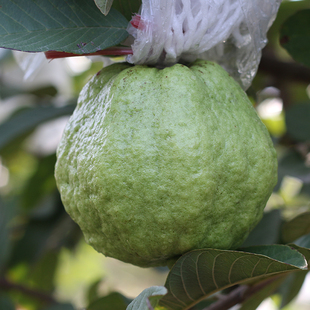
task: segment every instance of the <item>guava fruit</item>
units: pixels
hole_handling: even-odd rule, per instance
[[[66,210],[82,229],[87,242],[104,255],[143,267],[166,265],[168,261],[190,250],[204,248],[233,249],[239,246],[262,217],[263,210],[277,180],[277,165],[276,154],[267,130],[260,120],[247,96],[237,83],[218,64],[199,60],[188,66],[179,64],[162,69],[139,65],[135,66],[124,63],[114,64],[105,68],[91,79],[80,93],[77,107],[66,128],[58,148],[55,174],[58,187]]]

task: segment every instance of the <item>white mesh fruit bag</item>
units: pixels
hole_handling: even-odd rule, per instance
[[[214,60],[220,64],[246,89],[250,84],[257,70],[261,55],[261,51],[266,43],[266,34],[276,15],[281,0],[143,0],[139,15],[134,16],[127,29],[134,39],[132,46],[133,55],[128,56],[128,61],[135,64],[145,64],[161,66],[168,66],[180,62],[190,62],[198,59]]]

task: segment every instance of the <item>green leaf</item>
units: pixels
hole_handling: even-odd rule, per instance
[[[168,276],[165,286],[168,290],[168,294],[160,300],[160,304],[168,309],[179,310],[191,307],[203,299],[218,291],[234,285],[246,282],[250,280],[256,280],[276,275],[284,274],[291,271],[302,270],[306,269],[307,264],[303,255],[297,251],[287,246],[277,245],[279,246],[265,246],[246,248],[252,252],[233,251],[210,249],[192,251],[182,256],[172,268]]]
[[[282,227],[282,239],[284,243],[288,243],[292,242],[296,240],[302,236],[307,234],[310,233],[310,212],[305,212],[295,217],[295,218],[289,221],[284,223]]]
[[[92,283],[88,289],[87,294],[87,301],[89,304],[93,302],[98,299],[99,299],[98,290],[99,287],[102,281],[102,279],[100,279]]]
[[[298,141],[310,141],[310,121],[309,123],[310,115],[310,102],[307,102],[294,105],[287,110],[285,115],[287,131],[290,136]],[[310,56],[310,50],[309,53]]]
[[[282,223],[281,210],[272,210],[272,211],[264,213],[262,220],[258,224],[251,232],[248,237],[243,244],[242,247],[245,247],[257,245],[269,245],[278,243],[280,234],[280,228]]]
[[[57,51],[74,53],[78,54],[91,53],[119,44],[129,35],[126,30],[128,21],[118,11],[111,9],[110,13],[106,16],[102,15],[95,5],[94,1],[76,0],[30,0],[26,1],[12,0],[2,2],[0,10],[0,47],[31,52]]]
[[[55,250],[47,250],[38,262],[32,268],[31,272],[28,277],[28,280],[31,281],[32,285],[37,288],[41,291],[52,292],[54,288],[54,282],[55,274],[58,265],[59,251]]]
[[[287,175],[292,176],[298,178],[303,181],[303,182],[308,183],[310,182],[310,169],[306,164],[306,159],[301,156],[301,154],[297,153],[297,152],[293,150],[289,152],[281,159],[280,159],[278,168],[279,170],[279,174],[283,176]]]
[[[15,139],[34,129],[38,125],[49,120],[65,115],[69,115],[73,113],[75,105],[69,104],[60,108],[52,106],[44,107],[38,107],[26,109],[23,112],[19,113],[0,125],[0,150]]]
[[[149,288],[148,288],[141,292],[128,306],[126,310],[153,310],[158,304],[160,300],[163,296],[167,294],[167,290],[165,287],[161,286],[154,286]]]
[[[8,297],[0,295],[0,309],[7,310],[14,310],[16,309],[13,303]]]
[[[113,2],[113,0],[94,0],[95,2],[95,3],[101,12],[105,15],[107,15],[109,12]]]
[[[75,309],[72,304],[66,303],[62,303],[64,304],[58,304],[50,306],[46,308],[43,309],[45,310],[75,310]]]
[[[290,54],[296,61],[306,65],[310,67],[310,61],[309,57],[310,51],[310,9],[307,9],[300,11],[295,14],[287,19],[283,25],[280,34],[280,41],[282,45]]]
[[[38,202],[47,195],[52,193],[56,188],[56,184],[54,176],[54,169],[56,161],[56,154],[52,154],[41,159],[40,159],[36,170],[32,177],[29,178],[21,196],[23,205],[25,208],[29,209],[33,208],[37,206]]]
[[[132,16],[138,13],[139,13],[140,5],[141,7],[142,1],[140,0],[115,0],[113,3],[112,7],[120,12],[126,17],[128,21],[131,20]]]
[[[295,241],[294,240],[294,244],[300,247],[301,247],[305,248],[310,249],[310,233],[306,235],[304,235]]]
[[[16,210],[16,207],[14,203],[10,201],[11,202],[4,201],[0,196],[0,243],[1,247],[0,252],[0,269],[2,268],[1,267],[6,261],[9,255],[11,244],[10,245],[9,234],[9,223],[15,214]]]
[[[106,309],[121,310],[125,310],[129,303],[129,300],[121,294],[116,292],[114,292],[104,297],[98,299],[90,304],[86,309],[89,310],[99,310]]]
[[[288,275],[284,282],[279,289],[278,292],[281,296],[281,308],[282,308],[289,304],[298,294],[303,284],[308,271],[298,271]]]

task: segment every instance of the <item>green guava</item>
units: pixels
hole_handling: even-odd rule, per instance
[[[65,130],[57,152],[56,179],[66,211],[81,228],[87,242],[104,255],[140,266],[153,266],[166,265],[168,261],[190,250],[204,248],[233,249],[239,247],[262,216],[263,210],[277,180],[277,166],[276,153],[268,132],[260,120],[247,96],[237,83],[217,64],[205,61],[196,61],[190,66],[178,64],[162,69],[124,63],[108,66],[91,79],[81,92],[76,109]]]

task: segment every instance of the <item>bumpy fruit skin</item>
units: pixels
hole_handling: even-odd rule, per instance
[[[263,210],[277,180],[277,165],[276,154],[267,130],[258,117],[246,95],[239,86],[219,65],[204,61],[197,61],[189,67],[178,64],[161,70],[144,66],[133,66],[126,64],[115,64],[105,68],[90,80],[80,94],[77,107],[66,128],[58,149],[56,169],[56,179],[65,208],[84,233],[86,241],[103,254],[140,266],[154,266],[165,265],[167,261],[192,249],[207,248],[231,249],[238,247],[261,218]]]

